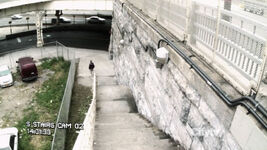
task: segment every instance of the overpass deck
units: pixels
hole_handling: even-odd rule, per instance
[[[47,2],[51,1],[53,0],[2,0],[0,3],[0,10],[2,9],[6,9],[14,7],[22,6],[32,4]]]
[[[81,11],[85,11],[108,12],[109,15],[113,8],[112,0],[78,0],[74,2],[75,1],[67,0],[30,0],[32,1],[26,0],[14,0],[8,1],[4,0],[6,1],[0,2],[0,17],[4,17],[16,14],[24,13],[34,11],[52,11],[56,10]]]

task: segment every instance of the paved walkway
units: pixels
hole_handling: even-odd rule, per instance
[[[97,106],[95,130],[94,141],[94,150],[173,150],[178,149],[170,143],[168,138],[160,139],[160,135],[164,135],[156,129],[148,122],[138,115],[136,105],[135,107],[134,99],[130,91],[127,87],[117,84],[114,75],[113,67],[112,62],[109,60],[107,54],[106,57],[98,56],[91,58],[95,63],[96,67],[97,81],[98,82],[97,89]],[[89,59],[87,59],[88,62],[89,64]],[[83,59],[80,61],[83,62]]]

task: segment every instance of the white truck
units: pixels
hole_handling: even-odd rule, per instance
[[[0,129],[0,150],[17,150],[18,148],[18,129],[14,127],[10,127],[12,128],[8,128]]]

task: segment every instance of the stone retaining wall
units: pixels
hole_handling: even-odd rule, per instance
[[[142,20],[134,14],[127,7],[122,5],[120,1],[116,0],[114,3],[114,18],[112,28],[112,36],[110,50],[113,54],[116,75],[119,82],[130,87],[135,98],[139,113],[140,113],[154,124],[167,133],[187,149],[208,149],[212,150],[219,149],[240,149],[229,130],[230,125],[235,111],[224,106],[220,106],[221,101],[199,76],[191,70],[187,64],[178,56],[176,60],[172,59],[161,69],[156,68],[155,60],[153,57],[153,51],[145,49],[147,45],[156,48],[157,42],[153,41],[161,38],[152,31]],[[213,102],[221,114],[216,114],[206,101],[208,99]],[[123,38],[125,44],[119,44]],[[220,111],[220,107],[225,108]]]

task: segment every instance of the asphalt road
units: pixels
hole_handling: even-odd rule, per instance
[[[85,48],[90,49],[106,50],[108,49],[110,34],[109,36],[110,26],[110,22],[104,24],[82,25],[63,25],[58,27],[52,28],[51,27],[48,31],[44,31],[44,35],[43,33],[45,43],[57,41],[69,47]],[[0,53],[1,53],[14,50],[23,49],[30,47],[32,47],[36,45],[36,32],[32,32],[31,34],[19,34],[16,36],[12,37],[9,39],[0,41]]]

